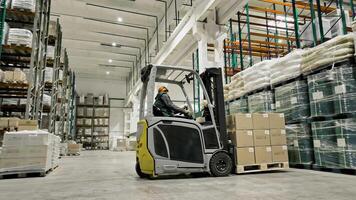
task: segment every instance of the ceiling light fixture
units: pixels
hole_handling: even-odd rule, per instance
[[[108,62],[111,63],[114,61],[111,59],[109,59]]]
[[[106,71],[106,74],[109,75],[110,73],[110,71]]]
[[[114,41],[112,44],[113,47],[116,47],[117,45]]]
[[[120,17],[118,17],[117,20],[118,22],[122,22],[124,20]]]

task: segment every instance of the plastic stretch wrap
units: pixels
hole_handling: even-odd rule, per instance
[[[274,108],[273,99],[273,93],[270,91],[264,91],[259,93],[258,93],[248,96],[248,110],[250,113],[261,112],[273,112]]]
[[[270,75],[271,73],[271,84],[274,84],[287,80],[297,77],[301,74],[301,68],[302,56],[303,50],[299,49],[295,50],[283,57],[277,59],[277,62],[270,68],[271,70]]]
[[[2,37],[2,41],[1,41],[2,43],[0,44],[7,44],[7,42],[9,31],[9,26],[7,22],[4,23],[3,32],[1,33],[3,33]]]
[[[42,102],[43,100],[43,105],[50,106],[51,104],[51,96],[46,94],[43,94],[43,98]]]
[[[242,73],[237,73],[231,78],[231,82],[229,84],[225,85],[224,90],[226,93],[224,94],[227,94],[225,99],[228,100],[230,100],[238,98],[244,95],[245,94],[244,87],[244,81],[242,75]]]
[[[52,168],[58,166],[59,150],[59,137],[44,131],[36,130],[38,131],[31,131],[9,132],[4,135],[4,141],[2,153],[0,155],[0,172],[19,171],[27,170],[37,172],[45,172]]]
[[[312,125],[314,148],[315,159],[317,165],[330,168],[349,168],[356,169],[356,118],[350,119],[341,119],[328,121],[318,122],[313,122]]]
[[[11,7],[12,8],[16,8],[30,10],[33,12],[35,11],[35,0],[12,0]]]
[[[356,110],[355,99],[356,101],[356,83],[355,76],[356,72],[354,68],[346,66],[342,66],[326,71],[308,77],[309,94],[310,102],[311,116],[329,116],[337,114],[348,113],[355,112]]]
[[[348,34],[346,35],[339,36],[332,39],[313,48],[304,51],[302,59],[302,66],[301,64],[302,73],[307,73],[327,64],[331,64],[334,62],[340,61],[347,58],[354,56],[354,42],[355,34]]]
[[[239,113],[248,113],[248,109],[247,98],[243,97],[234,101],[229,104],[230,114]]]
[[[51,45],[47,46],[47,58],[54,59],[55,47],[53,46],[49,46]]]
[[[53,81],[53,68],[47,67],[46,66],[45,73],[45,82],[47,82],[52,83]]]
[[[297,81],[275,88],[275,104],[276,112],[280,113],[284,113],[286,122],[289,123],[298,121],[304,119],[308,118],[310,115],[310,111],[308,93],[308,86],[306,81]]]
[[[17,106],[19,101],[19,99],[13,98],[3,98],[2,101],[2,105],[13,105]]]
[[[26,29],[12,28],[10,28],[9,31],[8,39],[7,44],[24,45],[28,47],[31,47],[32,45],[32,36],[33,38],[32,32]]]
[[[289,161],[292,164],[313,164],[314,162],[314,157],[313,140],[310,125],[305,123],[306,124],[302,123],[303,124],[298,124],[286,125],[287,143],[288,147]]]

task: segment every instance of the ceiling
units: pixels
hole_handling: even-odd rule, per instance
[[[63,36],[63,45],[68,51],[70,67],[76,71],[78,76],[99,77],[104,77],[125,80],[129,75],[132,70],[144,65],[152,60],[176,26],[179,20],[176,20],[176,13],[179,14],[179,19],[181,19],[194,2],[190,0],[177,0],[177,6],[174,0],[103,0],[99,1],[95,0],[52,0],[51,20],[56,20],[58,17],[62,26]],[[166,7],[167,5],[167,24],[165,19]],[[158,22],[158,38],[156,29]],[[144,50],[149,46],[147,52]]]

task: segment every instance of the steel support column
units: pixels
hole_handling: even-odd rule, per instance
[[[241,70],[244,70],[244,65],[243,61],[244,63],[243,54],[242,41],[242,37],[241,22],[240,23],[241,19],[241,14],[242,13],[238,12],[238,27],[239,43],[239,48],[240,52],[239,50],[240,58],[240,64]]]
[[[299,48],[301,47],[299,33],[298,17],[298,12],[296,6],[296,1],[294,0],[292,0],[292,8],[293,12],[294,24],[295,33],[296,43],[296,47]]]
[[[315,16],[314,5],[313,0],[309,0],[310,9],[311,19],[311,23],[313,35],[313,46],[316,46],[317,44],[317,40],[318,40],[317,36],[316,27],[315,20]],[[323,21],[319,22],[319,23],[323,23],[321,22]]]
[[[250,27],[249,12],[249,7],[247,3],[245,7],[246,13],[246,17],[247,33],[248,44],[249,52],[249,66],[252,66],[253,64],[252,50],[251,45],[250,31]]]
[[[316,0],[317,7],[318,19],[319,28],[320,36],[321,43],[325,42],[324,41],[324,32],[323,25],[322,21],[323,21],[322,17],[322,13],[321,9],[320,0]]]

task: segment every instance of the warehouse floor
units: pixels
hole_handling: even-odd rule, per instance
[[[76,157],[66,157],[61,159],[60,167],[50,174],[43,178],[7,179],[0,180],[0,199],[10,200],[14,199],[29,200],[33,199],[60,200],[72,199],[79,200],[97,199],[95,200],[112,199],[146,200],[153,199],[165,200],[180,199],[197,199],[201,200],[218,199],[242,199],[246,200],[259,199],[287,200],[292,199],[330,199],[347,200],[354,199],[356,192],[354,186],[356,182],[356,176],[344,175],[306,170],[291,169],[285,172],[250,174],[220,178],[189,178],[154,180],[141,180],[136,175],[134,169],[135,156],[133,152],[87,151]]]

